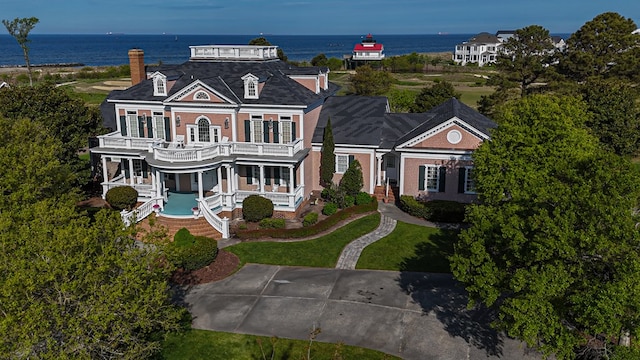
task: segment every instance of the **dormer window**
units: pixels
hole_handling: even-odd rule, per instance
[[[242,79],[244,82],[244,99],[258,99],[258,77],[252,74],[248,74],[242,77]]]
[[[167,94],[167,90],[166,77],[160,74],[154,76],[153,80],[154,84],[154,96],[166,96]]]

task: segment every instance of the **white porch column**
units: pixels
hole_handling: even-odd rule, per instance
[[[163,188],[163,183],[161,175],[159,170],[157,170],[155,171],[156,191],[156,197],[161,197],[164,189]]]
[[[376,178],[377,178],[376,182],[376,186],[381,186],[382,184],[382,158],[383,154],[376,154],[377,162],[377,174]]]
[[[103,155],[104,156],[101,156],[102,165],[103,175],[103,180],[105,183],[108,182],[108,174],[107,161],[107,157]]]
[[[133,159],[128,159],[129,167],[130,179],[130,183],[133,187],[135,184],[135,179],[133,163]]]
[[[259,189],[260,193],[264,193],[264,177],[265,179],[264,165],[258,165],[259,167],[259,171],[260,177],[258,181],[259,181]]]
[[[232,187],[236,192],[239,188],[238,181],[238,174],[237,165],[233,164],[235,165],[231,168],[232,176]]]
[[[300,175],[299,186],[304,186],[305,184],[305,180],[304,182],[305,176],[305,167],[304,162],[303,160],[300,164]]]
[[[199,198],[201,201],[204,197],[203,190],[203,173],[202,171],[198,171],[197,173],[198,183],[198,190]]]
[[[153,194],[157,194],[156,187],[157,189],[156,176],[156,172],[151,170],[150,169],[151,179],[151,193]]]
[[[220,167],[218,167],[216,171],[217,180],[217,184],[216,185],[218,189],[218,192],[221,193],[222,191],[222,187],[221,183],[222,177],[222,168]]]
[[[295,181],[294,182],[295,173],[295,169],[293,165],[290,165],[288,166],[289,170],[289,194],[291,195],[295,194],[295,189],[293,185],[294,185]]]
[[[227,182],[225,191],[227,192],[225,193],[229,193],[233,192],[233,181],[231,171],[231,166],[229,165],[225,165],[226,171]]]

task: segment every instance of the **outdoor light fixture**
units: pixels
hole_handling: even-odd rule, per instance
[[[177,116],[176,117],[176,126],[179,127],[181,122],[181,119],[179,115]]]
[[[269,129],[272,129],[273,127],[273,120],[274,119],[270,118],[268,124]]]
[[[143,114],[141,118],[142,118],[142,124],[146,124],[147,119],[147,115],[145,114]]]
[[[229,118],[227,118],[229,117],[225,118],[224,123],[224,128],[227,129],[229,128]]]

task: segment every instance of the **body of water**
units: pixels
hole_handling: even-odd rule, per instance
[[[33,65],[72,63],[79,63],[89,66],[118,65],[128,64],[128,50],[134,48],[144,49],[145,54],[145,62],[177,64],[188,60],[190,53],[189,46],[198,45],[246,44],[260,35],[140,35],[115,34],[85,35],[36,35],[29,35],[30,60]],[[353,47],[362,40],[365,36],[353,35],[264,35],[272,44],[280,47],[291,61],[309,61],[315,56],[323,52],[328,57],[342,58],[346,54],[351,54]],[[409,54],[413,52],[422,53],[453,52],[455,46],[471,38],[474,34],[410,35],[380,35],[373,38],[384,45],[386,56]],[[13,37],[7,34],[0,34],[0,66],[25,65],[22,50]],[[569,34],[559,34],[566,39]]]
[[[190,53],[189,46],[196,45],[229,44],[246,44],[252,39],[259,36],[253,35],[123,35],[119,34],[103,35],[29,35],[30,60],[32,64],[81,63],[88,66],[115,65],[128,64],[128,49],[139,48],[144,50],[146,63],[181,63],[188,60]],[[327,57],[341,58],[346,54],[350,54],[355,44],[361,41],[363,37],[356,35],[301,35],[297,36],[279,35],[264,35],[272,44],[280,47],[291,61],[310,61],[315,56],[323,52]],[[457,34],[455,35],[387,35],[373,36],[376,40],[384,45],[387,56],[413,53],[452,52],[455,45],[469,39],[474,34]],[[22,50],[12,36],[3,33],[0,37],[0,66],[25,65]]]

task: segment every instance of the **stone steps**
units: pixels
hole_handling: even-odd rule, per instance
[[[380,201],[380,200],[384,201],[388,203],[395,203],[397,198],[400,196],[396,195],[399,193],[399,187],[391,186],[389,187],[389,191],[388,196],[386,196],[385,191],[385,187],[383,186],[377,186],[374,190],[374,196],[376,196],[377,200]]]
[[[169,237],[172,239],[176,232],[182,228],[187,228],[191,234],[198,236],[204,236],[216,239],[222,239],[222,234],[215,229],[208,223],[204,217],[201,217],[197,219],[189,218],[171,218],[160,216],[156,217],[156,218],[157,224],[167,228]],[[149,222],[147,218],[138,224],[145,229],[149,229]]]

